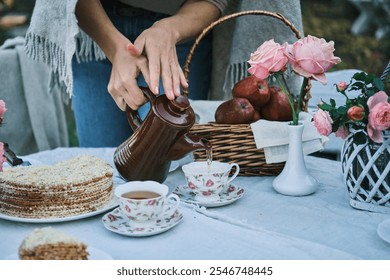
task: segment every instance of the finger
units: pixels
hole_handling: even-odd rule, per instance
[[[121,100],[117,102],[117,106],[123,111],[127,110],[126,109],[127,104],[126,103],[124,99],[122,98],[119,99]]]
[[[171,70],[172,74],[172,86],[174,93],[175,97],[180,96],[180,65],[177,63],[176,63],[172,66]]]
[[[161,56],[161,77],[165,93],[168,99],[172,100],[176,97],[175,96],[173,88],[173,82],[172,77],[173,75],[170,61],[168,60],[167,55],[163,55],[165,56]]]
[[[127,46],[127,51],[132,55],[137,57],[140,56],[140,51],[131,43],[130,42]]]
[[[123,97],[122,99],[122,94],[118,91],[111,91],[110,93],[114,101],[120,110],[125,111],[126,107],[126,103],[124,99]],[[123,91],[124,93],[124,90]]]
[[[122,98],[121,94],[114,94],[116,95],[111,94],[111,95],[114,100],[114,101],[120,110],[125,111],[126,109],[126,103],[124,99]]]
[[[174,92],[172,88],[172,74],[170,68],[171,67],[164,67],[162,70],[162,74],[161,74],[164,91],[168,99],[173,100],[175,97]]]
[[[149,88],[152,88],[150,82],[150,74],[147,59],[144,57],[140,57],[140,62],[138,64],[139,69],[143,76]],[[143,59],[141,61],[141,58],[145,58]]]
[[[150,76],[149,74],[150,84],[150,89],[154,94],[158,95],[159,93],[159,87],[160,71],[161,71],[160,67],[160,63],[159,59],[156,59],[156,57],[159,58],[159,55],[155,56],[149,57],[149,70]]]
[[[143,37],[138,37],[134,42],[134,46],[137,51],[139,51],[139,53],[140,55],[144,53],[145,45],[145,41]]]
[[[108,93],[109,93],[120,110],[125,111],[126,107],[126,104],[123,99],[121,93],[121,91],[117,84],[113,75],[111,74],[110,80],[108,85],[107,88]]]
[[[141,106],[146,103],[147,99],[146,98],[137,84],[131,81],[131,82],[124,84],[126,91],[125,95],[123,95],[123,97],[126,103],[131,109],[136,110]]]
[[[188,86],[183,71],[179,63],[177,56],[176,50],[174,50],[172,55],[174,59],[174,70],[172,71],[173,77],[173,84],[174,92],[176,96],[180,96],[181,92],[180,91],[180,85],[185,85],[182,87],[187,88]],[[184,80],[184,84],[183,82]]]
[[[189,86],[189,85],[186,78],[185,77],[184,73],[181,67],[180,68],[180,83],[183,88],[187,89]]]

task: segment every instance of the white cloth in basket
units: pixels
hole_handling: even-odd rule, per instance
[[[256,147],[260,149],[264,149],[264,153],[266,158],[266,163],[268,164],[282,162],[286,161],[288,156],[288,145],[289,141],[288,122],[281,122],[262,120],[256,122],[251,124],[251,128],[255,139]],[[305,112],[301,112],[298,120],[304,124],[304,128],[302,137],[303,145],[303,151],[305,155],[313,153],[324,149],[324,145],[328,141],[328,137],[323,136],[319,134],[311,121],[312,115]]]

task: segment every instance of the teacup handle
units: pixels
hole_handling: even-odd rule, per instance
[[[170,193],[166,198],[165,208],[163,212],[165,217],[165,215],[171,216],[175,213],[178,208],[180,203],[180,199],[179,196],[173,193]],[[173,202],[173,203],[170,202],[174,201]]]
[[[236,171],[235,172],[228,180],[226,184],[228,187],[232,181],[238,176],[240,169],[239,165],[236,163],[230,163],[231,168],[236,167]]]

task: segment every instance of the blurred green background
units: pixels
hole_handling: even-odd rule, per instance
[[[352,34],[351,29],[355,21],[361,13],[349,0],[301,0],[302,7],[304,31],[306,35],[308,34],[334,41],[336,50],[335,54],[342,59],[341,63],[331,70],[350,69],[360,69],[367,72],[374,73],[379,76],[383,71],[390,59],[390,32],[379,38],[375,34],[379,27],[383,26],[390,29],[390,16],[384,12],[384,7],[380,6],[376,7],[375,16],[372,21],[365,25],[362,34],[356,35]],[[0,45],[8,38],[25,35],[35,0],[0,0]],[[78,145],[74,122],[73,114],[69,105],[66,109],[67,113],[68,125],[71,146],[76,146]]]

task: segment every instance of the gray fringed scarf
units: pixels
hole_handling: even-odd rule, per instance
[[[248,75],[248,61],[252,53],[265,41],[272,39],[279,43],[287,42],[291,43],[297,40],[296,36],[289,27],[279,20],[271,17],[260,15],[249,15],[240,17],[223,23],[214,30],[212,84],[211,86],[210,99],[215,100],[222,100],[231,98],[231,89],[235,83]],[[280,13],[288,20],[303,34],[301,9],[299,0],[291,0],[287,1],[279,0],[243,0],[239,1],[230,1],[226,13],[229,14],[240,11],[257,10],[264,10],[276,13]]]
[[[77,0],[37,0],[33,12],[30,25],[26,35],[25,51],[30,58],[46,63],[52,70],[50,82],[50,87],[60,84],[70,98],[73,93],[72,64],[73,54],[78,61],[100,60],[105,58],[104,54],[95,42],[82,31],[78,28],[75,10]]]

